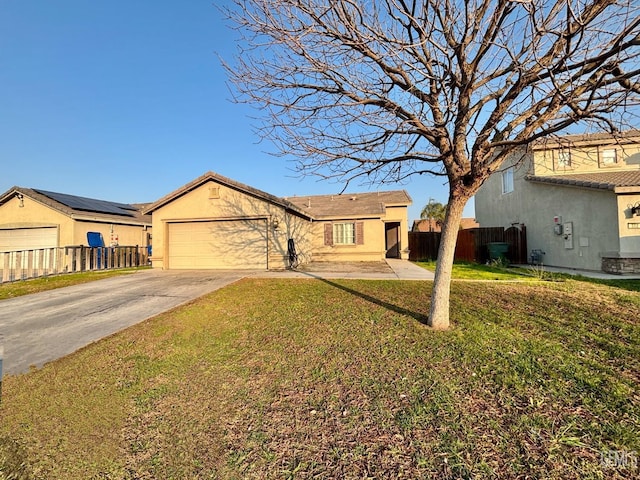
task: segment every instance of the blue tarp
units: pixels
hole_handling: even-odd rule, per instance
[[[105,246],[103,238],[101,233],[99,232],[87,232],[87,240],[90,247],[103,247]]]
[[[105,247],[104,242],[102,234],[99,232],[87,232],[87,240],[90,247]],[[95,266],[99,269],[102,268],[102,248],[99,248],[97,252],[97,265]],[[104,255],[104,262],[106,265],[107,257],[107,253],[105,250]]]

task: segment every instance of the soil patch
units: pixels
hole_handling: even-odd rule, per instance
[[[364,273],[393,273],[393,271],[386,262],[380,261],[364,262],[326,262],[313,262],[299,266],[297,270],[305,272],[313,272]]]

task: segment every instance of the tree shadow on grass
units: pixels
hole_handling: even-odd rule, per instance
[[[309,273],[304,274],[321,281],[333,287],[341,290],[363,299],[378,306],[382,307],[399,314],[408,316],[416,320],[420,323],[426,325],[428,324],[428,315],[412,311],[394,304],[381,300],[375,297],[340,284],[323,277]]]

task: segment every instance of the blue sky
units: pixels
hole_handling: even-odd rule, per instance
[[[121,202],[152,202],[210,170],[278,196],[338,193],[342,185],[311,177],[297,178],[290,161],[267,154],[274,150],[270,144],[259,144],[253,132],[250,106],[231,103],[225,75],[218,57],[233,60],[236,33],[229,29],[211,0],[166,1],[136,0],[0,0],[0,193],[15,185]],[[405,188],[414,200],[408,214],[412,221],[431,197],[443,203],[448,199],[445,179],[422,176],[403,184],[385,185],[379,189]],[[348,192],[375,190],[368,185],[350,185]],[[474,216],[472,201],[464,215]]]

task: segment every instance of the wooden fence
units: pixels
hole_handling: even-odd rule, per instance
[[[29,279],[67,273],[125,268],[143,266],[148,264],[147,247],[131,246],[102,247],[68,246],[53,248],[6,252],[0,252],[0,283]]]
[[[464,229],[459,231],[455,253],[455,260],[481,263],[485,263],[489,260],[488,243],[507,243],[509,247],[506,256],[511,263],[522,264],[528,263],[528,256],[526,238],[526,227],[522,225],[518,227],[511,227],[507,229],[499,227]],[[425,260],[435,260],[437,256],[441,232],[409,232],[409,259],[414,261]]]

